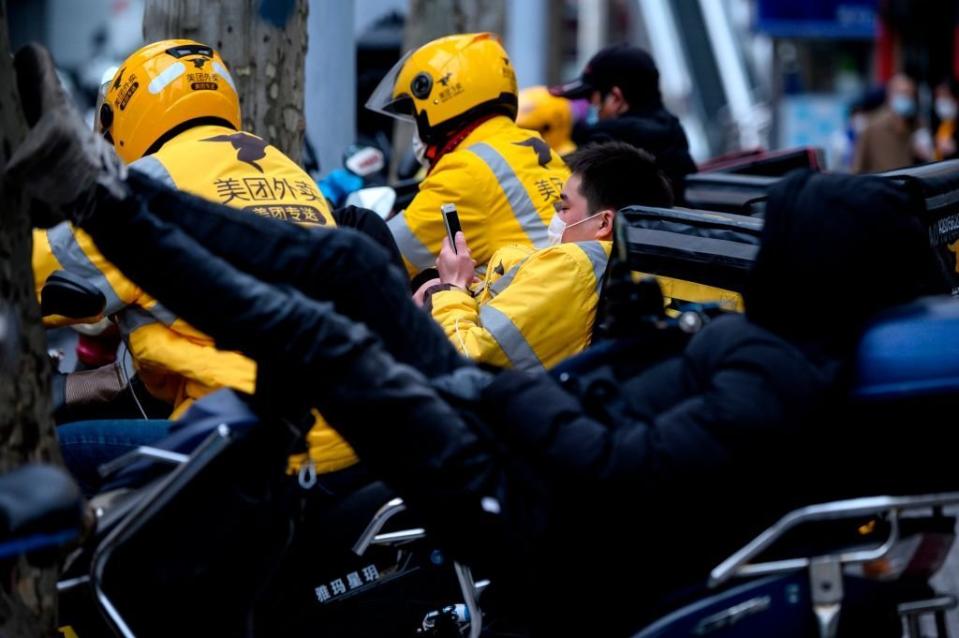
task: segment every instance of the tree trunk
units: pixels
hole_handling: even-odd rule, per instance
[[[409,17],[407,21],[404,37],[404,51],[410,50],[439,37],[446,35],[489,31],[503,36],[505,28],[505,0],[411,0]]]
[[[7,183],[3,171],[12,153],[25,135],[26,124],[21,108],[9,44],[5,0],[0,0],[0,136],[0,284],[0,474],[32,461],[60,462],[49,398],[49,361],[46,354],[46,341],[35,296],[31,263],[32,235],[27,201],[18,189]],[[31,568],[22,560],[8,571],[5,567],[0,574],[0,636],[53,635],[56,625],[56,570]]]
[[[144,14],[143,29],[145,41],[150,42],[172,38],[194,39],[217,49],[225,61],[235,80],[239,92],[244,130],[260,135],[298,163],[302,162],[305,125],[304,110],[304,74],[307,43],[307,0],[295,0],[295,7],[284,29],[279,29],[261,19],[258,14],[259,0],[147,0]]]

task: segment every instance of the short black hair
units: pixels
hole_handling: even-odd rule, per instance
[[[573,174],[579,175],[581,179],[580,192],[586,199],[591,212],[606,209],[618,210],[631,205],[641,205],[667,208],[673,206],[674,198],[670,183],[657,164],[653,154],[624,142],[612,141],[584,146],[568,157],[567,162]]]

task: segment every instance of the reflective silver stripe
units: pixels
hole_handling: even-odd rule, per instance
[[[223,77],[226,81],[237,94],[238,92],[231,75],[227,69],[216,61],[214,61],[212,65],[214,71]]]
[[[405,218],[405,212],[402,212],[386,222],[403,256],[419,270],[434,267],[436,258],[422,242],[414,235]]]
[[[540,218],[538,210],[530,198],[526,190],[505,158],[487,143],[477,143],[466,149],[482,159],[492,171],[507,198],[514,216],[533,245],[538,248],[545,247],[548,243],[547,227]]]
[[[588,257],[592,265],[596,284],[596,291],[598,295],[601,289],[602,281],[608,262],[608,257],[602,245],[599,241],[587,241],[575,243]]]
[[[498,279],[490,286],[489,290],[492,296],[495,296],[499,294],[511,284],[517,272],[526,260],[525,259],[512,267],[502,276]]]
[[[158,323],[159,321],[141,307],[131,306],[126,308],[117,315],[119,327],[123,335],[127,336],[136,330],[147,325]]]
[[[129,165],[129,169],[136,170],[172,188],[177,188],[175,183],[167,169],[158,159],[151,155],[147,155],[135,161]]]
[[[148,85],[148,89],[151,94],[157,94],[163,91],[168,85],[186,72],[186,66],[181,62],[176,62],[154,77]]]
[[[72,227],[66,221],[47,230],[47,238],[54,256],[60,264],[62,268],[87,280],[105,295],[106,301],[105,314],[111,314],[118,311],[125,305],[119,298],[103,272],[96,267],[78,244]]]
[[[514,368],[522,370],[538,370],[544,367],[520,331],[508,316],[488,304],[483,304],[480,309],[480,320],[484,329],[489,332],[509,359]]]
[[[176,321],[177,317],[173,313],[157,302],[153,307],[146,311],[147,313],[167,326],[171,326]]]

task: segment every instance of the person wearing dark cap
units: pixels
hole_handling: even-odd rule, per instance
[[[579,78],[563,85],[551,88],[551,93],[571,99],[588,99],[591,104],[591,114],[588,120],[574,129],[573,138],[577,145],[615,140],[625,142],[644,149],[655,156],[660,167],[670,180],[677,198],[681,198],[686,175],[697,170],[696,165],[689,153],[687,137],[678,119],[664,107],[659,88],[659,72],[652,57],[641,48],[621,44],[605,48],[591,58]]]

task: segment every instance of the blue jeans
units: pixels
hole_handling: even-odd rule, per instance
[[[121,455],[142,445],[150,445],[168,436],[173,425],[171,420],[90,420],[70,423],[57,427],[57,435],[66,466],[76,479],[83,493],[88,496],[94,495],[101,480],[98,470],[99,466]]]

